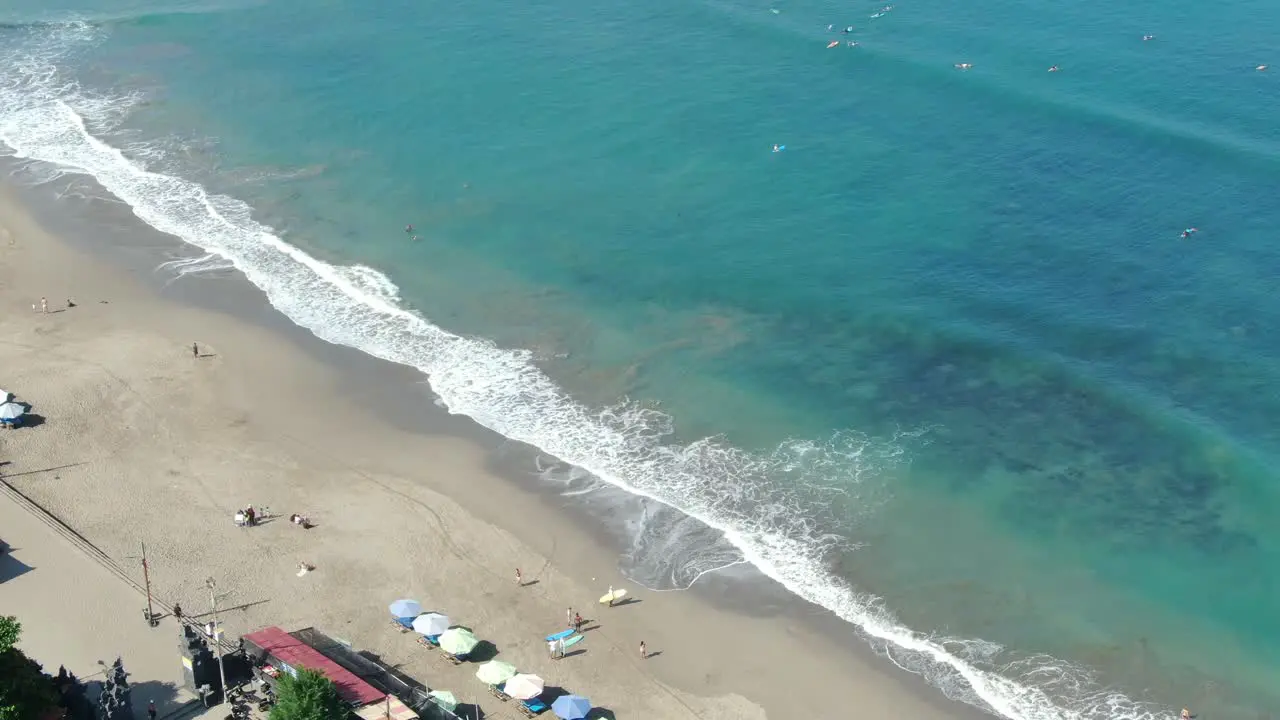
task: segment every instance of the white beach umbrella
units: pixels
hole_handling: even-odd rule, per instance
[[[12,421],[22,416],[26,411],[22,405],[12,402],[8,402],[0,405],[0,421]]]
[[[514,665],[504,662],[496,660],[490,660],[479,667],[476,673],[476,677],[486,684],[493,685],[501,684],[516,675],[517,671]]]
[[[424,614],[417,617],[412,624],[413,630],[425,636],[437,636],[445,632],[450,627],[450,619],[445,615],[433,612]]]
[[[514,676],[507,680],[503,690],[510,697],[521,700],[530,700],[542,694],[545,684],[542,678],[535,675],[522,673]]]

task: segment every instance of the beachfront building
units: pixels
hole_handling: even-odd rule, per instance
[[[283,673],[295,674],[300,669],[309,669],[323,674],[335,684],[339,694],[351,708],[353,720],[460,720],[456,715],[433,702],[427,687],[401,675],[353,649],[348,645],[311,627],[289,632],[273,626],[245,635],[243,639],[245,652],[253,667],[253,674],[258,681],[274,687],[274,681]]]

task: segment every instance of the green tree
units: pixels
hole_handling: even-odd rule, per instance
[[[270,720],[343,720],[349,715],[349,709],[340,696],[334,683],[322,674],[311,670],[299,670],[295,678],[286,673],[281,675],[276,693],[277,701],[270,711]]]
[[[0,720],[41,720],[62,715],[59,706],[59,694],[51,678],[42,672],[42,667],[16,647],[21,634],[21,625],[13,616],[0,617]]]

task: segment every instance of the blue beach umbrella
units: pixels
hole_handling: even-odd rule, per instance
[[[558,698],[552,703],[552,710],[555,715],[564,720],[581,720],[586,717],[593,705],[587,698],[575,695],[566,695]]]
[[[422,613],[422,609],[421,605],[418,601],[410,599],[402,599],[394,602],[389,605],[389,610],[392,616],[396,618],[414,618]]]

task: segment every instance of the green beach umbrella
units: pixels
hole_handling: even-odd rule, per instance
[[[476,672],[476,677],[488,685],[497,685],[505,682],[512,677],[516,675],[517,671],[514,665],[500,661],[492,660],[481,665]]]
[[[463,628],[452,628],[440,635],[438,640],[440,648],[451,655],[460,656],[468,653],[475,648],[479,642],[472,632]]]
[[[448,691],[439,690],[435,690],[428,693],[433,702],[450,712],[454,711],[458,703],[454,694]]]

